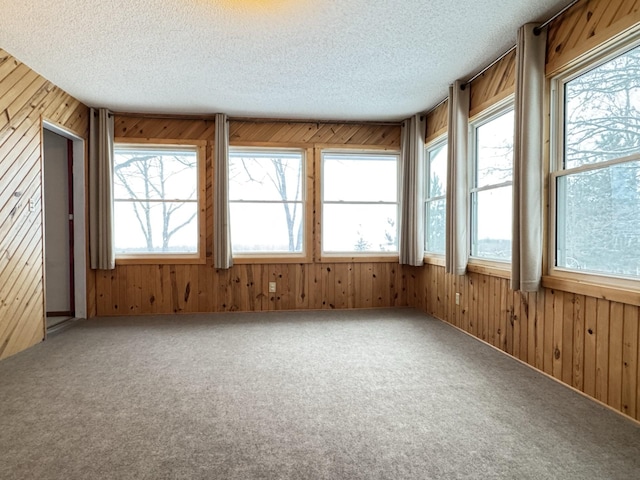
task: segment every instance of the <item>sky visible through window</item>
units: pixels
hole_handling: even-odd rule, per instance
[[[229,193],[232,251],[239,254],[300,253],[304,251],[304,156],[301,151],[249,150],[231,150],[229,164]]]
[[[198,183],[197,153],[195,148],[175,149],[165,148],[116,146],[114,153],[114,210],[115,252],[122,254],[172,253],[176,254],[193,253],[198,252],[198,224],[197,220],[198,204],[197,192]]]
[[[512,182],[513,160],[514,112],[510,110],[476,128],[476,165],[475,188],[487,188],[472,195],[473,226],[472,256],[509,261],[511,257],[512,215],[512,186],[503,184]]]
[[[564,88],[564,116],[563,160],[557,180],[556,265],[572,270],[640,278],[640,175],[640,162],[637,157],[640,152],[640,47],[636,47],[568,81]]]
[[[428,178],[426,191],[425,220],[426,229],[425,242],[425,251],[430,253],[445,254],[446,205],[447,169],[447,155],[448,147],[446,141],[439,144],[434,148],[428,150],[427,155],[427,170]]]
[[[391,154],[362,154],[352,153],[344,154],[324,152],[321,177],[323,205],[322,210],[322,250],[329,253],[397,252],[398,220],[398,156]]]

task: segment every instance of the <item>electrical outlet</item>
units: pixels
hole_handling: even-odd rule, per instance
[[[461,294],[459,293],[455,293],[455,303],[456,305],[460,305],[460,298]]]
[[[276,282],[269,282],[269,293],[276,293]]]
[[[28,210],[31,212],[35,211],[35,201],[33,199],[29,199],[28,204]]]

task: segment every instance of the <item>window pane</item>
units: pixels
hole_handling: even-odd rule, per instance
[[[426,242],[425,251],[440,254],[445,254],[445,231],[446,227],[445,222],[445,199],[432,201],[427,203],[426,210]]]
[[[323,157],[323,175],[322,179],[323,191],[323,200],[330,201],[397,202],[397,155],[360,155],[350,154],[346,155],[326,154]]]
[[[198,253],[198,224],[197,220],[198,202],[114,202],[115,252],[123,254],[158,253]]]
[[[114,199],[151,199],[184,200],[197,198],[197,154],[195,150],[173,151],[160,149],[130,148],[114,148]]]
[[[305,176],[303,162],[304,156],[301,151],[264,150],[238,150],[230,152],[229,179],[230,215],[232,249],[233,253],[300,253],[304,250],[303,217],[304,219],[303,197]]]
[[[327,204],[323,208],[323,222],[322,235],[323,251],[328,252],[397,252],[397,205]]]
[[[591,171],[564,176],[557,179],[558,203],[557,254],[556,262],[557,266],[578,270],[640,278],[640,162],[636,161]]]
[[[479,192],[472,195],[475,222],[473,226],[472,256],[478,257],[510,261],[511,257],[512,217],[512,186],[508,186]]]
[[[565,86],[565,168],[572,168],[587,164],[591,164],[612,159],[625,157],[638,152],[640,148],[640,46],[609,61],[568,82]]]
[[[428,193],[429,197],[438,197],[446,194],[447,174],[447,145],[446,143],[429,152],[429,180]]]
[[[262,252],[277,253],[294,253],[303,251],[303,240],[302,213],[303,203],[230,203],[232,251],[236,253],[258,253]]]
[[[514,112],[511,110],[476,128],[476,176],[476,187],[480,187],[512,181],[514,124]]]
[[[229,200],[297,201],[302,198],[302,153],[231,152],[229,162]]]

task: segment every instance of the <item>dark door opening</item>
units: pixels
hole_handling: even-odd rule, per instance
[[[45,129],[43,133],[44,139],[44,154],[43,158],[44,176],[45,252],[46,305],[47,329],[75,316],[74,307],[74,264],[73,186],[73,141]]]

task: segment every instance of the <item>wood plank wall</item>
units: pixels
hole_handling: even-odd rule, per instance
[[[448,100],[445,101],[429,112],[427,113],[426,124],[426,133],[425,142],[428,143],[434,140],[447,132],[448,124]]]
[[[448,322],[507,353],[635,419],[640,420],[640,374],[638,353],[639,337],[639,307],[559,290],[543,288],[537,293],[514,292],[509,287],[509,279],[475,273],[459,276],[445,274],[444,267],[433,265],[422,267],[403,267],[408,287],[408,301],[410,305]],[[460,293],[460,305],[455,305],[455,293]]]
[[[481,74],[478,78],[473,81],[470,86],[470,110],[469,115],[470,119],[488,107],[513,94],[515,90],[515,73],[516,69],[515,54],[515,50],[512,50],[489,69]]]
[[[551,288],[542,288],[536,293],[515,292],[509,289],[509,279],[478,273],[469,273],[463,276],[447,275],[441,265],[427,265],[423,267],[403,267],[408,287],[408,303],[463,330],[631,417],[640,420],[640,333],[639,329],[640,315],[638,306]],[[547,69],[548,75],[587,52],[584,45],[589,44],[591,48],[639,23],[638,8],[640,0],[588,1],[579,3],[549,26]],[[512,62],[516,59],[514,51],[471,84],[472,111],[474,115],[513,92]],[[455,293],[460,293],[460,304],[456,306]],[[595,45],[591,38],[597,38]]]
[[[43,255],[42,196],[41,117],[60,125],[86,139],[88,125],[87,116],[87,107],[58,88],[0,48],[0,303],[0,360],[41,341],[44,336]],[[29,199],[35,203],[35,211],[28,211]]]
[[[115,121],[116,137],[207,140],[207,248],[205,265],[118,265],[114,271],[99,271],[96,280],[96,306],[98,315],[112,315],[187,312],[253,311],[297,309],[329,309],[402,306],[406,305],[406,286],[398,263],[364,263],[358,262],[336,263],[267,264],[238,264],[227,270],[214,270],[212,262],[212,140],[214,136],[214,122],[210,120],[165,118],[117,115]],[[264,121],[232,121],[230,123],[230,140],[233,144],[290,145],[299,147],[334,146],[380,146],[398,149],[400,142],[400,125],[370,125]],[[276,294],[268,294],[268,281],[276,281],[278,290]]]
[[[573,62],[582,58],[586,53],[595,49],[604,42],[618,35],[625,35],[629,29],[637,27],[640,22],[640,0],[582,0],[551,24],[548,31],[546,73],[549,75]]]

